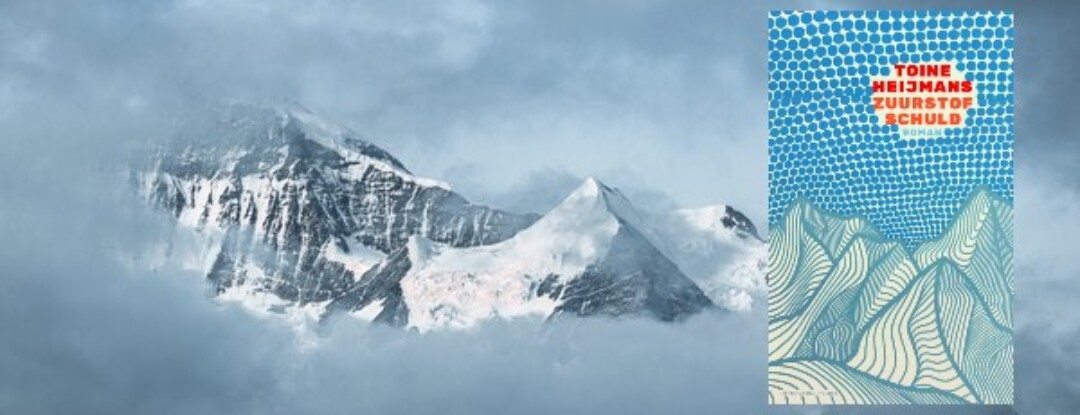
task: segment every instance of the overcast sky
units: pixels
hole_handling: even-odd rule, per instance
[[[165,114],[196,99],[289,97],[333,121],[345,124],[401,158],[415,172],[449,182],[473,200],[528,210],[542,210],[572,188],[581,177],[593,176],[629,191],[643,205],[691,206],[728,202],[762,222],[766,192],[765,5],[702,1],[547,1],[543,2],[458,0],[437,2],[219,1],[182,0],[59,4],[38,1],[5,2],[0,30],[4,43],[0,103],[15,105],[44,89],[105,102],[96,104]],[[1047,158],[1061,168],[1077,160],[1080,144],[1061,138],[1077,130],[1061,116],[1076,107],[1067,98],[1077,87],[1065,70],[1079,55],[1064,16],[1075,14],[1075,4],[1017,3],[1018,45],[1018,101],[1059,97],[1060,103],[1021,115],[1018,163]],[[522,194],[534,187],[550,188],[551,195],[522,202]],[[830,6],[829,2],[783,3],[785,8]]]
[[[351,128],[398,156],[415,172],[450,182],[472,199],[521,210],[539,210],[561,197],[587,175],[626,189],[635,202],[653,208],[729,202],[762,223],[766,198],[766,6],[712,1],[551,1],[339,2],[279,0],[255,4],[244,1],[0,2],[0,293],[0,413],[100,413],[429,412],[436,408],[457,412],[733,412],[756,413],[764,410],[764,319],[705,315],[685,324],[583,322],[540,333],[533,322],[492,326],[466,333],[419,336],[349,324],[334,331],[319,349],[301,348],[290,329],[208,301],[199,275],[167,261],[146,272],[148,253],[175,234],[129,200],[115,174],[126,148],[167,131],[177,112],[212,99],[286,97]],[[1080,292],[1073,240],[1080,229],[1080,148],[1075,121],[1080,29],[1075,3],[1024,2],[1013,5],[1017,28],[1017,354],[1018,398],[1025,413],[1068,413],[1078,406],[1080,326],[1074,304]],[[880,2],[874,5],[962,7],[968,3]],[[834,2],[782,3],[783,8],[842,7]]]

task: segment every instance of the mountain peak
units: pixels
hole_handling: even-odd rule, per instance
[[[587,212],[592,212],[591,215],[597,215],[605,217],[613,217],[620,222],[636,227],[644,221],[644,217],[617,188],[610,187],[593,177],[588,177],[555,208],[548,214],[555,213],[559,216],[566,215],[580,215]]]
[[[729,205],[717,204],[697,208],[677,209],[674,214],[695,227],[714,234],[719,237],[727,237],[733,234],[741,239],[749,238],[760,241],[760,237],[754,224],[742,213]]]
[[[234,117],[249,117],[263,120],[265,128],[277,128],[289,139],[306,139],[333,150],[349,161],[369,158],[384,162],[396,169],[409,173],[402,163],[383,149],[370,143],[353,130],[315,114],[297,102],[285,99],[272,100],[252,103],[234,102],[229,104],[230,115]]]
[[[174,138],[166,143],[160,157],[165,159],[167,154],[181,154],[167,162],[182,164],[195,159],[199,163],[189,163],[207,176],[212,176],[220,171],[239,171],[243,174],[257,172],[289,171],[299,164],[304,169],[319,167],[351,171],[361,177],[369,166],[382,174],[394,175],[422,186],[453,190],[447,183],[415,175],[398,159],[380,147],[369,142],[353,130],[315,114],[297,102],[285,99],[249,100],[222,100],[209,104],[208,108],[194,109],[181,120]]]
[[[401,296],[408,307],[402,320],[422,331],[440,327],[466,327],[494,316],[506,318],[530,314],[551,317],[565,312],[580,315],[609,314],[649,314],[666,321],[677,320],[711,305],[711,301],[646,234],[647,224],[622,193],[594,178],[587,178],[557,206],[527,228],[505,241],[484,246],[456,247],[428,243],[424,238],[412,237],[407,247],[411,267],[389,267],[393,269],[409,269],[400,278]]]
[[[597,179],[590,176],[583,180],[582,183],[567,197],[588,198],[598,198],[605,192],[611,190],[609,188]]]

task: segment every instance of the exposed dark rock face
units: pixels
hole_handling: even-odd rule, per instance
[[[137,176],[150,202],[192,226],[221,231],[221,249],[208,277],[219,291],[236,284],[257,284],[281,298],[301,304],[331,300],[364,287],[356,270],[326,258],[330,245],[346,255],[352,246],[389,254],[403,247],[409,236],[416,235],[457,247],[488,244],[504,240],[536,220],[536,215],[518,215],[471,203],[439,183],[416,177],[388,153],[343,131],[329,131],[309,114],[297,109],[279,109],[233,104],[211,125],[192,128],[162,151],[151,167]]]
[[[631,226],[621,223],[608,254],[598,263],[588,268],[583,275],[567,284],[563,291],[562,302],[555,312],[588,316],[596,314],[614,316],[647,314],[664,321],[680,320],[713,305],[708,297],[667,258],[648,242],[646,238]]]
[[[730,206],[725,206],[725,216],[721,219],[722,223],[725,227],[735,229],[738,234],[743,237],[752,237],[759,240],[761,239],[757,232],[757,230],[751,220],[742,213]]]
[[[409,257],[407,248],[401,248],[382,262],[367,272],[345,292],[329,303],[327,310],[328,314],[339,312],[346,312],[359,310],[370,304],[381,302],[382,309],[375,317],[373,321],[394,326],[406,326],[408,319],[408,307],[403,297],[400,282],[412,266]]]

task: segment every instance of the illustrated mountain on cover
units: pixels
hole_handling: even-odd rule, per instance
[[[870,404],[907,403],[1006,403],[1011,398],[1013,317],[1009,301],[1012,288],[1012,207],[983,188],[974,192],[945,234],[910,251],[898,242],[885,239],[863,219],[838,217],[823,213],[804,200],[792,204],[781,227],[772,230],[771,276],[769,282],[770,401],[793,400],[791,392],[806,389],[809,372],[818,388],[835,391],[835,396],[817,394],[798,398],[807,403],[829,403],[853,400]]]

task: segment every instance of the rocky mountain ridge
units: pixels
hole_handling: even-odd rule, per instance
[[[747,262],[750,275],[762,270],[762,245],[751,222],[731,207],[715,207],[654,217],[640,212],[619,192],[591,178],[547,215],[518,214],[471,203],[442,182],[416,176],[391,154],[295,105],[285,107],[233,103],[216,110],[211,118],[190,123],[151,159],[135,168],[132,178],[149,204],[169,213],[179,225],[204,234],[213,259],[206,274],[221,298],[241,299],[268,294],[281,300],[282,307],[317,307],[321,314],[338,312],[385,323],[420,328],[465,327],[493,317],[512,318],[521,315],[646,315],[672,321],[712,306],[713,301],[698,288],[732,267],[694,266],[688,258],[707,258],[710,253],[731,251],[727,263]],[[748,287],[732,287],[722,282],[710,287],[726,295],[761,289],[760,278]],[[478,266],[484,256],[503,257]],[[695,269],[690,278],[679,267]],[[576,240],[590,246],[572,246]]]

